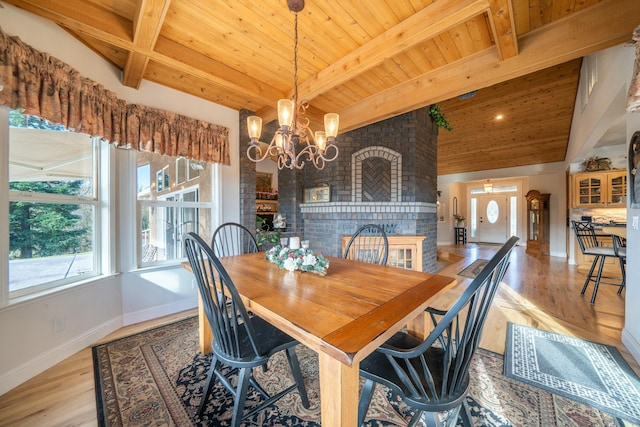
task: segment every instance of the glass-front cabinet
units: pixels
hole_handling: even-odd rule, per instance
[[[549,242],[550,228],[549,223],[550,217],[549,202],[550,194],[542,194],[536,190],[531,190],[526,194],[527,204],[528,223],[527,234],[527,244],[526,253],[550,256],[550,246]]]
[[[607,201],[609,207],[617,206],[626,207],[627,183],[627,174],[625,169],[624,171],[611,172],[607,174],[607,188],[608,192]]]
[[[592,207],[626,207],[627,183],[627,175],[626,170],[616,170],[616,171],[581,173],[573,175],[573,208]]]

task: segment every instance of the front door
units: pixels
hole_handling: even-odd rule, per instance
[[[489,243],[498,243],[502,244],[506,242],[508,238],[508,205],[506,196],[498,194],[486,194],[472,197],[472,227],[476,228],[472,232],[472,237],[470,241]]]

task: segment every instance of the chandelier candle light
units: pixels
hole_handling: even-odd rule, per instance
[[[326,163],[336,159],[338,155],[338,150],[335,140],[338,132],[339,122],[339,115],[335,113],[328,113],[324,115],[325,131],[316,131],[314,135],[309,127],[309,118],[305,117],[305,113],[308,107],[308,102],[304,100],[298,103],[298,13],[304,9],[304,0],[288,0],[288,8],[295,14],[294,63],[294,94],[293,99],[280,99],[277,104],[279,127],[267,148],[264,151],[259,140],[262,127],[262,119],[257,116],[251,116],[247,118],[247,124],[250,141],[246,156],[252,161],[257,162],[263,161],[267,157],[277,157],[278,168],[303,169],[306,160],[312,162],[316,168],[320,170],[324,169]]]

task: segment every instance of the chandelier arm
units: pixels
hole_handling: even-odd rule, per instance
[[[265,160],[268,155],[268,150],[265,150],[265,151],[264,155],[262,152],[262,148],[256,143],[251,143],[247,149],[247,156],[251,161],[255,162],[259,162]]]
[[[322,153],[318,153],[317,155],[327,162],[330,162],[336,159],[339,153],[339,152],[338,148],[336,144],[331,143],[326,146],[324,151]],[[327,155],[328,152],[332,151],[332,150],[336,152],[331,156]]]
[[[307,161],[313,161],[315,157],[316,153],[316,149],[314,145],[312,145],[307,139],[306,146],[299,152],[295,158],[295,163],[301,165],[297,168],[301,169],[304,165],[304,161],[303,156],[307,156]]]
[[[316,155],[312,160],[313,163],[317,170],[323,170],[325,166],[325,160],[323,156],[321,155]]]

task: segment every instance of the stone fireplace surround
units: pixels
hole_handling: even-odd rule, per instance
[[[423,271],[435,272],[437,255],[436,174],[436,154],[437,130],[428,114],[428,107],[417,110],[337,136],[340,155],[320,172],[310,164],[301,170],[281,170],[278,175],[279,211],[287,216],[287,230],[282,236],[296,235],[311,241],[311,248],[328,256],[341,256],[341,235],[351,235],[359,226],[369,223],[379,224],[396,234],[426,236],[423,242]],[[240,126],[241,188],[241,222],[252,229],[255,222],[255,164],[246,158],[246,126]],[[330,202],[303,203],[304,189],[322,186],[329,185],[331,194]],[[239,121],[244,124],[250,112],[242,110]],[[270,140],[268,133],[263,139]]]

